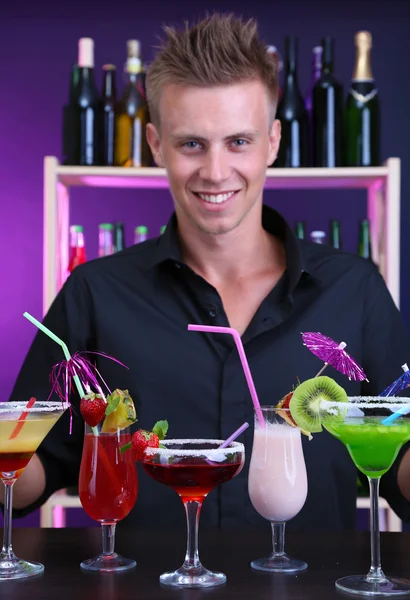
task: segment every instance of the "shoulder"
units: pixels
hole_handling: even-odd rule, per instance
[[[317,274],[319,278],[326,280],[330,278],[339,278],[345,276],[354,276],[360,278],[384,282],[376,264],[371,261],[351,253],[341,250],[335,249],[325,244],[318,244],[304,240],[299,240],[301,251],[306,264]]]

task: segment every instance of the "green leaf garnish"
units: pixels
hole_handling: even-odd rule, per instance
[[[161,420],[156,422],[152,430],[152,432],[158,436],[159,440],[161,440],[165,439],[168,429],[169,425],[167,420]]]
[[[131,442],[129,442],[125,444],[120,448],[120,454],[122,454],[126,451],[132,447],[132,446]]]
[[[120,402],[120,397],[121,396],[112,394],[107,396],[107,407],[105,413],[106,416],[108,416],[114,412],[118,406]]]

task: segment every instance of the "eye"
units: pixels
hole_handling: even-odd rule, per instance
[[[200,145],[197,141],[191,140],[188,141],[183,143],[182,146],[185,148],[192,149],[196,149],[200,147]]]
[[[242,138],[239,138],[234,140],[233,139],[232,144],[236,147],[243,147],[247,145],[248,143],[248,141]]]

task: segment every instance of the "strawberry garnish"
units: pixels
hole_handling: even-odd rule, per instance
[[[106,412],[107,404],[104,398],[99,394],[90,393],[86,395],[81,399],[80,406],[80,411],[82,416],[84,420],[90,427],[94,427],[100,423],[104,417]]]
[[[155,423],[152,431],[144,430],[140,429],[134,433],[131,441],[123,445],[120,451],[122,453],[131,448],[133,448],[135,460],[140,461],[143,459],[145,451],[147,447],[158,448],[160,447],[160,440],[165,439],[168,429],[168,423],[166,420],[162,420]]]
[[[142,460],[144,454],[147,447],[159,448],[159,439],[157,435],[153,433],[146,430],[139,430],[133,434],[131,444],[134,451],[135,460],[138,461]]]
[[[296,423],[292,417],[290,411],[286,410],[287,408],[288,410],[290,405],[290,401],[293,395],[293,391],[291,392],[290,392],[281,399],[277,406],[279,408],[285,409],[285,410],[284,411],[279,413],[285,421],[286,421],[291,425],[295,427],[297,427]]]

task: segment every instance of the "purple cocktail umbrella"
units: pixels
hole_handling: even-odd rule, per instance
[[[368,381],[366,375],[363,370],[349,354],[345,351],[346,343],[344,342],[337,343],[332,339],[318,332],[306,332],[302,334],[303,343],[308,349],[325,363],[321,370],[317,373],[316,377],[320,375],[325,369],[329,365],[348,377],[351,380],[361,381],[364,380]]]
[[[384,390],[378,395],[387,397],[390,396],[394,396],[397,392],[401,391],[410,385],[410,371],[406,362],[401,368],[403,369],[404,373]]]

